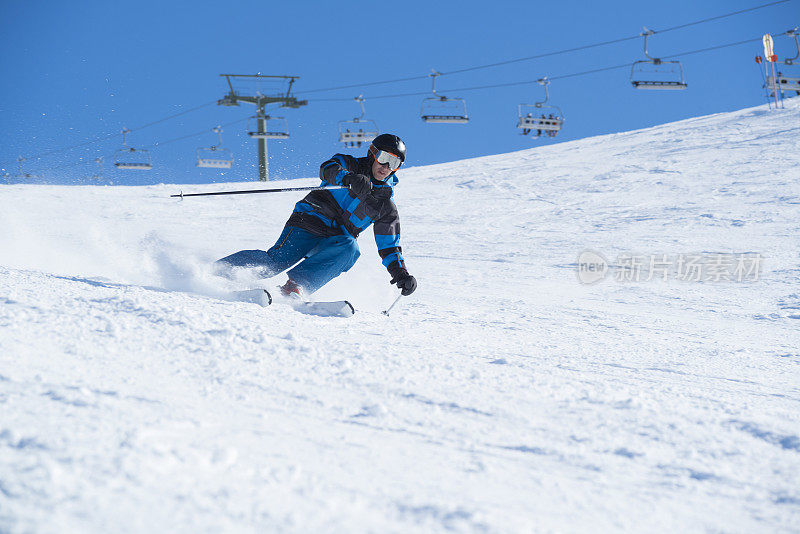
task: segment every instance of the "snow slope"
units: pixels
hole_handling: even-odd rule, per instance
[[[4,186],[0,191],[0,532],[750,532],[800,532],[800,250],[800,98],[778,111],[756,108],[502,155],[401,171],[397,193],[409,270],[419,279],[419,291],[400,302],[389,318],[379,314],[395,297],[369,231],[360,239],[362,257],[354,268],[318,293],[319,298],[350,298],[360,311],[351,320],[303,316],[280,304],[267,308],[215,299],[234,286],[210,276],[207,262],[241,248],[267,248],[278,234],[299,193],[172,199],[179,186],[123,187]],[[618,255],[761,254],[764,270],[751,281],[614,280],[586,286],[577,280],[576,257],[589,248],[615,262]],[[225,184],[196,190],[256,188],[258,184]]]

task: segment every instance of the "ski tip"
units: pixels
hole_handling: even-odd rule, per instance
[[[264,292],[266,296],[267,301],[267,305],[271,305],[273,303],[273,299],[271,294],[270,293],[267,289],[263,289]]]
[[[304,301],[290,304],[295,310],[305,314],[326,317],[350,317],[354,315],[355,310],[351,303],[347,301]]]

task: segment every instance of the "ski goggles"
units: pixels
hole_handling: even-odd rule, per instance
[[[373,155],[375,159],[378,163],[383,165],[387,164],[392,171],[396,171],[401,166],[402,162],[401,158],[398,156],[389,152],[378,149],[373,145],[370,145],[369,150]]]

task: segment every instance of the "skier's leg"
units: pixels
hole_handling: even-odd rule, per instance
[[[279,273],[299,261],[323,239],[299,228],[286,226],[274,245],[268,251],[258,250],[242,250],[216,261],[222,270],[234,267],[258,268],[260,276],[267,278]]]
[[[341,235],[323,239],[316,248],[312,250],[308,258],[293,268],[287,273],[291,279],[298,283],[309,294],[314,292],[334,278],[352,267],[360,255],[359,249],[356,240],[350,235]]]

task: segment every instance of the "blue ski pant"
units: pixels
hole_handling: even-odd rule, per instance
[[[355,238],[349,235],[326,237],[317,236],[299,228],[286,226],[276,242],[269,250],[242,250],[217,261],[235,267],[259,268],[262,276],[266,278],[276,275],[294,265],[287,273],[289,277],[301,286],[309,294],[314,292],[340,274],[349,270],[361,255]]]

